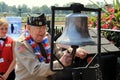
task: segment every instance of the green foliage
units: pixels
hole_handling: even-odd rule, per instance
[[[27,17],[22,17],[22,22],[27,22]]]
[[[65,17],[57,17],[56,16],[55,21],[65,21]]]

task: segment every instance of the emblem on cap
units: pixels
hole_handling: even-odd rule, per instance
[[[36,26],[42,26],[47,24],[46,18],[44,14],[42,14],[35,16],[36,15],[32,16],[29,16],[27,20],[27,24],[29,25]]]

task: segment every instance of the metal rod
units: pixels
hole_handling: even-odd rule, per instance
[[[73,8],[69,7],[58,7],[52,6],[52,9],[55,10],[73,10]],[[85,8],[79,8],[77,9],[81,11],[85,11],[98,12],[99,10],[99,8],[97,9]]]
[[[54,20],[55,12],[53,8],[52,11],[52,22],[51,33],[52,31],[51,36],[51,40],[55,39],[54,38]],[[55,42],[51,41],[51,58],[50,65],[51,63],[50,67],[52,71],[53,69],[53,63],[54,57],[53,59],[54,54],[53,56],[54,44],[54,43]]]
[[[116,32],[120,32],[120,30],[116,30],[110,29],[105,29],[101,28],[102,31],[107,31]]]

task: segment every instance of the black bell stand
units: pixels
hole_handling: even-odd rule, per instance
[[[55,10],[73,10],[73,12],[77,12],[80,11],[78,12],[85,11],[98,12],[98,42],[97,40],[98,44],[98,47],[97,45],[98,50],[98,54],[97,52],[99,58],[98,59],[98,65],[99,63],[98,69],[100,65],[99,62],[101,61],[99,60],[101,56],[100,53],[101,55],[101,33],[100,35],[101,31],[100,33],[101,29],[100,31],[101,23],[101,8],[96,9],[90,8],[86,8],[81,4],[77,3],[76,6],[73,5],[69,7],[57,7],[53,6],[51,7],[52,11],[52,27],[51,31],[52,29],[51,38],[51,60],[50,67],[52,71],[59,71],[68,70],[72,70],[72,74],[73,80],[83,80],[82,77],[82,70],[85,69],[86,69],[86,67],[82,68],[78,66],[79,67],[74,67],[66,68],[59,60],[55,55],[54,52],[54,31],[55,33],[54,29],[55,17]],[[55,57],[60,64],[61,64],[63,68],[61,69],[53,69],[53,63]],[[76,61],[77,61],[75,57],[76,49],[79,47],[75,45],[71,45],[71,46],[73,49],[72,53],[73,57],[72,64],[77,63]],[[95,75],[100,76],[98,73],[100,72],[96,71],[97,74]],[[98,80],[102,80],[99,78],[95,79]]]
[[[72,65],[77,63],[75,61],[74,59],[77,58],[75,56],[76,50],[79,46],[74,45],[70,46],[73,48],[72,55]],[[82,78],[79,76],[82,76],[78,74],[80,74],[79,71],[75,70],[72,71],[72,76],[73,80],[80,80],[78,79],[83,80],[79,78]]]
[[[72,56],[72,61],[71,65],[72,65],[74,66],[70,68],[72,68],[72,80],[83,80],[83,72],[85,68],[86,70],[86,67],[79,67],[79,66],[81,59],[77,57],[75,57],[76,49],[80,46],[72,45],[71,48],[73,49],[71,54]],[[97,69],[95,70],[96,72],[96,80],[99,80],[97,79],[102,80],[102,74],[100,70],[100,65],[98,64],[94,64],[96,65],[91,68],[93,69]],[[98,57],[98,61],[100,57],[99,56],[99,55],[95,55],[93,59],[97,56]]]

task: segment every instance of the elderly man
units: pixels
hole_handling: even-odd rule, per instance
[[[44,14],[40,14],[42,15],[28,17],[27,24],[27,29],[16,42],[15,51],[17,59],[16,64],[17,62],[15,71],[16,73],[16,80],[50,80],[46,78],[49,76],[55,74],[55,72],[52,72],[50,69],[50,51],[51,53],[50,49],[49,40],[49,36],[47,32],[46,18]],[[71,63],[72,57],[71,55],[66,52],[68,51],[63,51],[63,54],[60,60],[63,64],[65,66],[69,66]],[[52,67],[57,68],[63,67],[58,63],[60,62],[54,61],[54,66]],[[80,55],[81,53],[78,49],[77,55]],[[82,54],[85,53],[85,54],[87,53],[83,51]]]

